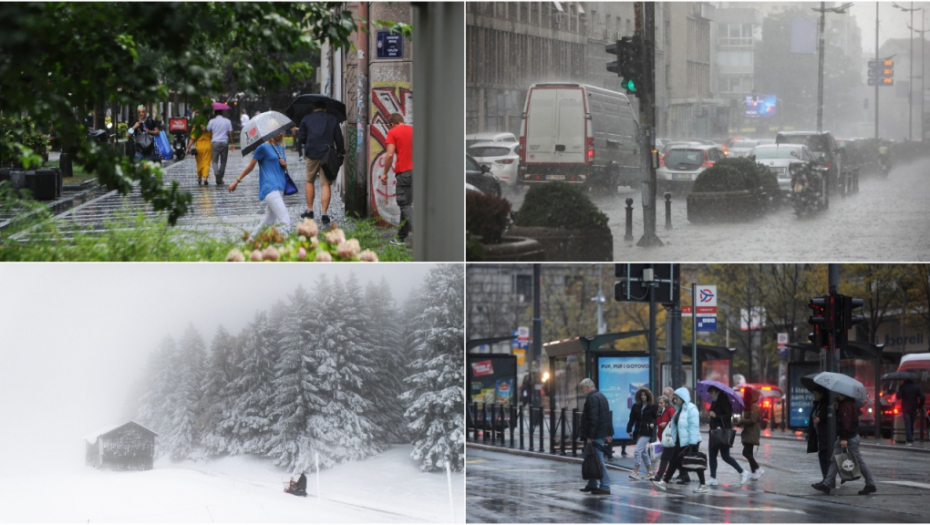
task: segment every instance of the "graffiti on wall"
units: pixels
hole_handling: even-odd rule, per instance
[[[396,203],[395,194],[395,181],[393,169],[389,170],[387,186],[382,185],[379,178],[384,171],[384,162],[387,134],[389,130],[388,119],[392,113],[399,113],[404,116],[405,123],[413,125],[413,116],[412,91],[408,82],[377,82],[371,90],[371,106],[369,154],[369,183],[371,188],[372,208],[376,215],[386,222],[396,225],[400,223],[400,210]]]

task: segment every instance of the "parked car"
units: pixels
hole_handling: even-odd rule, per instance
[[[791,167],[807,165],[811,162],[816,162],[816,158],[807,146],[803,144],[772,144],[758,145],[753,148],[750,154],[755,156],[756,162],[761,163],[777,176],[779,188],[787,197],[792,193],[791,182],[792,178]]]
[[[733,142],[728,149],[730,157],[744,157],[749,155],[758,142],[757,140],[749,139],[740,139]]]
[[[466,149],[477,143],[486,142],[516,143],[518,142],[516,137],[513,133],[507,132],[483,132],[466,135]]]
[[[760,403],[760,409],[762,417],[762,421],[760,425],[761,429],[780,427],[783,421],[784,394],[778,386],[767,384],[761,384],[752,383],[744,385],[758,390],[761,394]]]
[[[531,184],[559,181],[603,188],[614,192],[618,185],[633,186],[641,182],[641,134],[637,119],[629,100],[625,94],[587,85],[571,83],[543,83],[531,85],[528,91],[521,124],[519,178],[520,183]]]
[[[480,164],[466,152],[465,156],[466,170],[466,183],[477,188],[483,193],[497,196],[501,196],[501,189],[499,181],[490,172],[490,166]]]
[[[468,148],[468,152],[480,164],[486,164],[490,167],[491,173],[507,186],[515,186],[517,182],[518,168],[519,164],[518,143],[494,142],[483,142],[475,144]]]
[[[849,178],[843,169],[843,156],[831,132],[799,131],[795,132],[779,132],[776,137],[776,143],[806,144],[815,156],[827,169],[827,187],[828,195],[836,190],[844,195],[849,187]]]
[[[723,151],[719,146],[696,145],[679,145],[670,147],[665,155],[660,158],[660,165],[656,172],[658,191],[660,195],[667,191],[671,191],[675,194],[686,195],[690,190],[698,176],[706,169],[713,166],[715,162],[725,158]]]
[[[663,147],[660,151],[660,157],[664,157],[673,146],[698,146],[703,145],[699,142],[695,141],[671,140],[665,143]]]

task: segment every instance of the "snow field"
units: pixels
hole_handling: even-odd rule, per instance
[[[143,472],[115,472],[81,468],[58,472],[33,473],[16,477],[0,476],[0,522],[5,523],[291,523],[400,523],[452,521],[446,474],[442,472],[426,473],[419,470],[418,463],[410,458],[412,446],[398,446],[372,458],[340,465],[320,473],[322,500],[317,498],[318,490],[316,472],[308,473],[308,498],[296,497],[283,493],[284,484],[290,477],[286,470],[275,467],[267,460],[244,456],[226,458],[210,462],[182,462],[158,461],[154,470]],[[464,522],[464,473],[452,473],[455,522]]]

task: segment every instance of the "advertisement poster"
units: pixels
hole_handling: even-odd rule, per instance
[[[671,364],[666,362],[661,364],[661,384],[663,389],[672,386]],[[693,389],[692,380],[692,368],[690,364],[683,364],[681,367],[682,375],[681,380],[677,383],[679,384]]]
[[[800,378],[804,376],[814,374],[820,371],[820,366],[818,362],[793,362],[788,364],[788,380],[787,405],[788,415],[787,427],[793,430],[806,429],[808,424],[808,419],[813,401],[813,394],[801,384]]]
[[[636,390],[643,386],[649,386],[650,359],[645,356],[631,356],[615,357],[599,356],[597,360],[597,382],[599,391],[604,394],[608,401],[613,417],[614,439],[627,440],[632,439],[626,430]]]
[[[468,381],[470,386],[469,395],[469,402],[509,405],[517,403],[516,392],[517,385],[516,380],[516,358],[509,355],[473,354],[468,356]]]
[[[717,381],[729,386],[730,384],[730,360],[708,360],[701,363],[701,373],[703,380]]]
[[[777,100],[775,95],[768,95],[764,96],[758,95],[746,95],[746,115],[749,117],[767,117],[774,116],[776,113]]]

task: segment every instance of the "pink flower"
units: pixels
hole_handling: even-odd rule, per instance
[[[346,240],[344,232],[340,228],[336,228],[325,234],[326,240],[329,244],[338,245]]]
[[[339,257],[352,258],[357,257],[361,249],[357,239],[352,239],[338,243],[337,254]]]
[[[298,256],[299,260],[303,261],[306,257],[307,253],[304,247],[300,247],[298,251]]]
[[[299,235],[302,235],[309,239],[316,237],[318,234],[318,228],[316,223],[313,219],[305,218],[297,227],[297,231]]]
[[[378,258],[375,252],[368,250],[363,250],[359,255],[360,261],[369,262],[378,262]]]
[[[280,258],[280,254],[278,250],[273,246],[269,246],[263,250],[262,255],[263,260],[268,261],[278,261]]]
[[[228,254],[226,260],[228,262],[244,262],[245,260],[244,254],[238,249],[232,249]]]
[[[324,251],[320,251],[322,252],[317,253],[316,260],[318,262],[332,262],[332,257],[329,252]]]
[[[260,262],[263,260],[261,251],[256,249],[252,252],[250,256],[250,260],[254,262]]]

